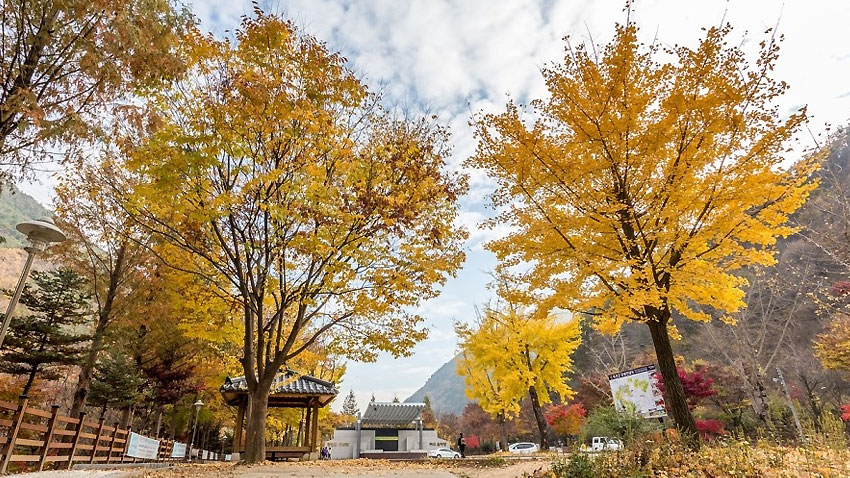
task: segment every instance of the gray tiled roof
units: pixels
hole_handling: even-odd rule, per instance
[[[271,388],[270,394],[295,394],[318,395],[337,395],[338,392],[333,383],[329,382],[313,377],[299,374],[296,372],[287,369],[276,377]],[[236,391],[247,391],[247,384],[244,376],[231,378],[227,377],[220,390],[221,392]]]
[[[425,403],[399,403],[377,402],[370,402],[367,407],[361,419],[361,423],[366,426],[399,425],[406,425],[410,424],[420,417],[425,407]]]

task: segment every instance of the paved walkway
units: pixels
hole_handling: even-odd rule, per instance
[[[247,466],[238,466],[218,464],[210,465],[181,466],[166,470],[147,470],[142,476],[146,478],[293,478],[473,478],[520,478],[525,473],[531,474],[543,467],[548,467],[548,462],[539,461],[517,463],[501,468],[474,468],[459,464],[387,462],[364,463],[361,459],[356,462],[328,462],[282,463]]]
[[[283,477],[290,478],[514,478],[521,477],[524,473],[531,474],[543,467],[548,468],[548,461],[527,461],[503,467],[473,467],[471,463],[443,462],[394,462],[360,460],[353,461],[290,463],[270,463],[249,466],[224,463],[193,465],[182,465],[166,469],[147,469],[50,471],[14,475],[14,478],[279,478]]]
[[[111,470],[105,471],[83,470],[57,471],[50,471],[27,473],[15,475],[10,475],[16,478],[135,478],[143,476],[142,470],[136,469],[134,470]]]

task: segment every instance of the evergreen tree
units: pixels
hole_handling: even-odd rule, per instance
[[[356,399],[352,389],[346,397],[343,406],[342,413],[346,415],[356,416],[359,412],[359,408],[357,406]]]
[[[81,343],[89,340],[89,336],[78,331],[89,319],[88,302],[91,296],[85,291],[86,280],[74,272],[66,269],[59,269],[47,272],[33,272],[32,277],[36,287],[26,284],[19,301],[29,311],[30,315],[14,317],[10,325],[9,333],[4,344],[4,351],[0,360],[0,371],[15,375],[29,375],[22,393],[28,395],[36,376],[46,379],[57,379],[60,375],[58,367],[78,363],[84,351],[80,347]]]
[[[99,360],[95,369],[94,380],[90,388],[89,403],[101,407],[104,412],[110,406],[126,409],[142,397],[140,391],[144,381],[133,358],[122,351],[113,350]]]
[[[436,416],[433,410],[430,397],[428,395],[424,395],[423,401],[425,406],[422,415],[423,426],[427,428],[436,428],[437,424]]]

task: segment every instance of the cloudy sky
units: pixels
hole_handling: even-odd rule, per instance
[[[327,42],[330,49],[342,52],[351,66],[373,89],[384,91],[387,103],[410,111],[434,113],[452,128],[454,152],[450,167],[457,169],[474,148],[468,123],[471,112],[496,111],[503,106],[508,96],[523,101],[546,94],[538,69],[561,58],[567,34],[573,43],[589,41],[600,43],[610,40],[615,22],[624,22],[623,0],[574,1],[566,0],[276,0],[260,3],[264,10],[284,14],[310,33]],[[846,39],[846,28],[850,21],[850,2],[843,0],[690,0],[636,0],[632,14],[647,41],[655,38],[666,44],[694,45],[704,26],[719,25],[724,18],[735,26],[735,35],[749,50],[759,43],[766,29],[776,26],[786,36],[775,74],[792,86],[781,104],[786,112],[808,104],[814,132],[824,131],[824,124],[841,125],[850,121],[850,43]],[[363,405],[373,393],[378,400],[391,400],[395,395],[403,400],[424,383],[428,376],[453,356],[456,344],[452,322],[472,319],[475,305],[489,300],[486,284],[495,260],[480,244],[498,231],[482,231],[475,226],[488,214],[484,201],[489,188],[486,178],[472,172],[470,194],[463,201],[462,220],[472,232],[467,245],[468,260],[456,279],[448,281],[440,297],[423,305],[420,311],[431,329],[430,338],[416,346],[411,357],[398,360],[385,356],[373,364],[351,363],[341,388],[344,394],[351,387]],[[190,0],[203,28],[227,36],[252,9],[250,0]],[[24,189],[48,205],[53,197],[48,177],[39,184],[24,185]]]

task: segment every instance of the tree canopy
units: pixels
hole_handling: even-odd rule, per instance
[[[76,150],[79,140],[95,140],[108,125],[103,119],[109,102],[160,83],[179,74],[183,68],[177,45],[183,30],[195,21],[187,11],[179,8],[171,0],[107,1],[77,0],[8,0],[0,4],[0,103],[0,188],[11,180],[31,176],[33,164],[53,160],[50,148],[68,153]]]
[[[458,268],[464,256],[460,248],[465,233],[455,225],[456,200],[467,188],[464,176],[446,173],[447,131],[428,118],[409,120],[386,111],[344,65],[344,59],[282,19],[258,12],[256,18],[245,19],[232,44],[195,31],[185,37],[190,70],[187,79],[151,99],[154,132],[130,151],[129,169],[141,181],[129,191],[115,187],[134,220],[164,243],[188,253],[170,266],[198,275],[222,296],[231,298],[241,309],[244,333],[242,362],[252,399],[246,446],[249,461],[264,459],[263,436],[266,396],[277,371],[325,336],[334,337],[325,343],[351,357],[371,360],[379,349],[403,355],[426,334],[420,327],[422,318],[410,312],[412,307],[435,294],[438,286]]]
[[[462,355],[458,362],[458,373],[466,378],[468,396],[477,401],[485,411],[504,420],[519,411],[519,403],[527,395],[531,400],[540,438],[541,448],[546,448],[546,433],[542,405],[549,403],[553,394],[565,399],[573,395],[565,377],[572,371],[572,355],[582,341],[580,323],[578,319],[560,317],[554,314],[539,317],[513,307],[502,310],[488,309],[475,329],[462,324],[457,327]]]
[[[511,102],[504,113],[481,115],[474,119],[479,148],[466,164],[484,170],[498,185],[491,202],[501,211],[489,224],[509,225],[513,232],[487,244],[500,260],[500,270],[515,274],[525,287],[517,296],[539,304],[543,314],[557,307],[593,315],[598,329],[613,333],[629,319],[649,324],[661,371],[667,382],[677,423],[695,436],[695,428],[677,377],[668,335],[674,315],[700,321],[730,314],[744,306],[745,279],[735,273],[749,265],[773,265],[775,240],[795,231],[787,222],[789,215],[802,205],[817,183],[809,179],[818,162],[817,154],[788,167],[784,155],[790,140],[806,121],[805,109],[784,117],[775,102],[788,86],[771,75],[780,49],[774,36],[763,42],[752,65],[740,47],[729,45],[730,26],[709,28],[696,48],[641,44],[635,24],[618,25],[614,39],[599,49],[594,45],[567,46],[563,63],[542,70],[550,96],[532,101],[528,111]]]

